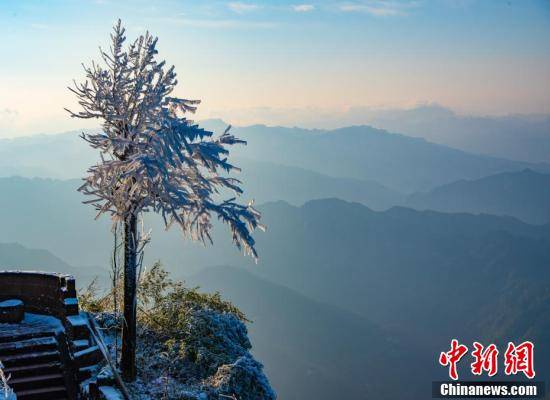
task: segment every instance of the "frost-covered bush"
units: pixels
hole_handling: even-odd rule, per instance
[[[251,346],[246,326],[247,318],[236,306],[222,299],[219,293],[210,294],[200,293],[197,288],[187,288],[180,282],[172,281],[158,262],[141,278],[138,293],[138,337],[137,350],[138,380],[132,387],[142,398],[161,399],[221,399],[220,395],[232,396],[239,400],[254,399],[275,399],[275,395],[262,369],[262,365],[254,359],[250,353]],[[104,311],[96,315],[97,322],[108,332],[114,332],[121,324],[120,318],[112,313],[110,307],[114,302],[112,298],[117,291],[112,291],[100,298],[86,294],[87,303]],[[89,292],[98,292],[95,288]]]
[[[215,373],[220,366],[231,363],[240,357],[246,355],[251,348],[247,330],[245,324],[234,315],[229,313],[220,313],[215,311],[202,309],[196,309],[191,312],[188,326],[185,332],[186,337],[183,341],[184,345],[179,352],[182,356],[193,361],[202,377]]]
[[[208,380],[210,387],[215,388],[218,394],[225,394],[230,393],[234,398],[242,400],[265,399],[275,399],[276,396],[263,372],[263,366],[248,353],[240,357],[233,364],[226,364],[219,367],[215,375]]]
[[[157,339],[165,337],[169,338],[163,342],[162,351],[168,359],[172,360],[171,369],[171,376],[193,377],[198,381],[214,374],[220,366],[233,363],[238,358],[247,354],[251,347],[245,324],[232,314],[196,307],[189,310],[185,325],[181,325],[176,336],[166,337],[162,331],[151,331],[147,333]]]
[[[143,367],[137,372],[141,382],[152,382],[157,389],[150,394],[159,394],[166,390],[172,390],[177,386],[175,382],[186,382],[185,390],[193,389],[197,397],[181,397],[185,398],[194,398],[215,399],[221,399],[220,394],[241,400],[263,399],[270,400],[276,398],[267,378],[262,371],[263,366],[253,358],[249,351],[251,347],[245,324],[234,315],[198,308],[189,311],[188,326],[179,333],[178,339],[171,338],[163,341],[161,332],[142,328],[138,333],[139,340],[137,356],[138,364]],[[151,384],[148,390],[154,389]]]

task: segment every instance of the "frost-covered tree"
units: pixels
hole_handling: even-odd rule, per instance
[[[218,137],[201,128],[185,117],[186,113],[194,112],[199,101],[192,101],[170,96],[177,83],[174,67],[166,67],[165,61],[157,61],[156,38],[147,33],[125,48],[125,31],[119,19],[111,36],[111,45],[109,51],[100,50],[102,63],[92,62],[91,66],[84,66],[86,78],[83,83],[75,83],[71,90],[77,97],[82,110],[78,112],[67,110],[73,118],[99,119],[103,125],[101,133],[83,133],[82,138],[101,153],[101,162],[91,167],[79,190],[92,198],[85,202],[95,206],[99,216],[106,213],[112,216],[113,224],[124,225],[124,318],[121,367],[125,380],[135,380],[136,298],[136,270],[140,241],[137,228],[141,213],[152,211],[161,214],[167,229],[174,224],[178,225],[186,237],[205,242],[211,242],[212,219],[216,217],[229,226],[233,241],[238,248],[257,258],[252,232],[259,224],[260,215],[252,206],[238,203],[235,197],[220,201],[220,195],[230,190],[238,195],[242,193],[240,181],[230,176],[231,171],[239,170],[227,160],[229,146],[246,143],[229,133],[229,128]]]

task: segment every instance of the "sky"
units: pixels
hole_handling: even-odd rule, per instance
[[[118,18],[123,19],[129,41],[147,30],[159,37],[159,57],[176,66],[179,84],[175,94],[181,97],[203,100],[195,119],[220,117],[235,124],[274,123],[282,119],[291,125],[300,115],[339,114],[353,108],[405,108],[434,103],[448,107],[459,113],[479,115],[550,114],[550,0],[397,0],[315,1],[311,0],[233,1],[52,0],[48,1],[0,0],[0,137],[13,137],[41,133],[52,133],[93,126],[97,122],[71,119],[62,108],[78,108],[67,86],[84,78],[81,65],[99,59],[98,46],[107,47],[111,28]]]

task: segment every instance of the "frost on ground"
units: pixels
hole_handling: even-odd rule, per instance
[[[135,399],[199,399],[203,400],[220,399],[257,400],[264,399],[269,400],[277,398],[263,371],[263,365],[255,360],[250,353],[251,347],[243,314],[232,304],[222,300],[218,294],[211,295],[203,294],[168,280],[165,272],[158,267],[152,269],[140,284],[140,292],[137,357],[138,381],[128,386]],[[120,325],[112,312],[97,312],[95,316],[106,337],[115,359],[115,333],[119,331]],[[92,305],[101,308],[102,299]]]
[[[241,400],[272,399],[276,398],[267,378],[262,371],[262,365],[250,355],[251,346],[245,324],[231,313],[223,313],[198,307],[190,311],[191,315],[186,330],[181,332],[181,338],[177,340],[156,330],[142,326],[138,326],[138,345],[137,352],[138,380],[128,388],[137,399],[215,399],[232,398]],[[105,320],[106,315],[99,315],[98,322]]]
[[[16,400],[16,397],[13,391],[10,387],[8,383],[9,379],[9,376],[6,376],[3,371],[3,366],[1,362],[0,363],[0,399],[5,400]]]

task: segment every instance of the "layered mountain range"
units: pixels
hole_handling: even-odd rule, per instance
[[[437,365],[436,358],[455,336],[466,343],[477,340],[502,344],[509,340],[533,340],[536,346],[537,378],[549,379],[550,283],[550,166],[471,153],[419,139],[362,126],[327,131],[259,126],[234,128],[236,135],[248,140],[248,146],[236,149],[234,162],[243,168],[244,199],[255,198],[268,232],[256,234],[261,261],[257,265],[233,248],[224,226],[214,226],[214,247],[185,242],[178,231],[165,232],[160,219],[148,214],[144,223],[152,228],[153,240],[147,249],[146,266],[159,258],[172,275],[209,291],[218,290],[241,308],[253,322],[249,327],[256,357],[263,361],[272,383],[281,399],[333,398],[429,399],[431,380],[444,379],[446,371]],[[76,190],[85,171],[98,157],[73,133],[0,141],[0,263],[1,267],[57,270],[74,273],[82,286],[97,274],[106,284],[113,241],[108,218],[94,219],[95,214]],[[210,120],[204,125],[218,130],[225,124]]]

